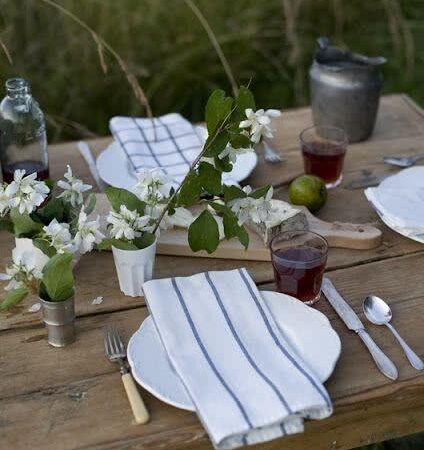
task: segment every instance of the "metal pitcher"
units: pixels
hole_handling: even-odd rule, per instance
[[[380,93],[383,82],[380,67],[387,62],[384,57],[371,57],[342,50],[331,45],[329,40],[321,36],[318,40],[318,48],[315,54],[314,60],[309,72],[312,108],[314,124],[322,127],[331,126],[344,129],[350,142],[358,142],[366,139],[372,134],[378,109]]]

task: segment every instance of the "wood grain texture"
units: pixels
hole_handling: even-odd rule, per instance
[[[154,449],[162,446],[172,449],[211,448],[203,429],[194,415],[165,405],[143,391],[143,396],[151,416],[150,423],[142,427],[132,426],[132,413],[121,385],[119,372],[103,355],[103,327],[113,322],[128,336],[135,331],[147,314],[146,308],[142,307],[134,310],[103,314],[78,320],[78,340],[63,351],[47,346],[43,327],[4,332],[2,338],[3,351],[1,355],[2,381],[0,388],[0,434],[2,442],[13,443],[16,450],[25,449],[33,439],[35,448],[58,449],[89,448],[107,449],[111,448]],[[345,449],[361,444],[418,431],[422,428],[424,415],[424,377],[410,366],[387,329],[367,324],[369,332],[399,367],[400,377],[396,383],[391,382],[378,371],[358,337],[347,329],[326,301],[322,300],[317,308],[327,315],[342,340],[342,355],[327,386],[335,405],[335,414],[329,420],[307,423],[307,434],[284,439],[284,448],[291,450],[303,450],[313,443],[313,449]],[[420,274],[408,268],[424,264],[424,255],[413,255],[331,272],[330,276],[339,291],[363,319],[361,303],[364,296],[371,291],[386,299],[394,311],[394,324],[420,356],[424,354],[422,327],[415,317],[423,317],[424,311]],[[406,290],[395,280],[387,282],[393,272],[403,279],[412,289]],[[279,448],[277,441],[259,447],[265,449]],[[78,441],[71,436],[79,428]]]
[[[76,270],[77,290],[77,341],[66,349],[48,347],[45,330],[38,315],[26,311],[34,299],[28,299],[17,313],[0,316],[0,447],[18,450],[135,449],[203,450],[212,448],[195,415],[166,405],[143,391],[143,397],[151,414],[151,422],[141,427],[133,424],[132,414],[117,370],[103,355],[102,333],[105,324],[114,323],[129,337],[148,314],[141,298],[124,297],[119,291],[112,256],[107,253],[96,253],[83,258]],[[366,294],[373,293],[387,300],[393,311],[393,323],[418,354],[424,357],[423,298],[424,247],[393,232],[380,223],[361,191],[349,191],[343,188],[344,184],[363,175],[368,170],[375,174],[396,172],[382,163],[382,156],[388,154],[412,154],[424,151],[424,117],[421,109],[406,96],[394,95],[382,98],[375,132],[370,140],[349,146],[342,186],[329,192],[329,200],[318,216],[324,220],[379,224],[383,232],[383,243],[375,249],[362,251],[331,249],[328,264],[328,276],[362,319],[361,303]],[[424,376],[411,367],[391,334],[385,328],[367,324],[368,331],[399,368],[400,378],[395,384],[380,374],[358,337],[349,332],[328,303],[323,300],[316,305],[330,320],[342,339],[342,355],[327,386],[336,406],[332,418],[307,424],[305,433],[254,447],[259,449],[316,450],[343,450],[424,430]],[[298,141],[298,133],[312,122],[310,109],[303,108],[284,113],[277,127],[276,145],[289,159],[284,167],[260,163],[249,181],[254,185],[270,183],[278,186],[287,174],[296,174],[302,167]],[[270,263],[202,258],[158,256],[155,277],[164,277],[245,266],[262,289],[274,289],[272,269]],[[92,182],[88,169],[73,142],[50,146],[51,174],[56,179],[61,177],[68,162],[86,182]],[[0,231],[0,271],[5,267],[14,239]],[[96,155],[112,140],[105,138],[91,142]],[[287,188],[283,187],[276,192],[277,198],[287,199]],[[104,303],[96,306],[90,302],[99,295],[104,295]]]

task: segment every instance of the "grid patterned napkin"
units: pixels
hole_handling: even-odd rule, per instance
[[[290,345],[288,341],[278,328],[269,310],[245,268],[228,271],[202,273],[187,277],[153,280],[145,283],[143,287],[148,305],[159,335],[173,367],[183,383],[214,446],[218,449],[231,449],[242,445],[259,443],[292,433],[303,432],[303,418],[321,419],[329,416],[332,412],[331,400],[322,384]]]
[[[201,151],[205,138],[196,127],[177,113],[172,113],[152,119],[116,116],[111,119],[109,125],[112,135],[125,153],[135,173],[144,168],[161,168],[177,185],[181,183],[189,169],[190,165]]]

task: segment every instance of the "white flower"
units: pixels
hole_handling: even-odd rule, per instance
[[[9,212],[10,202],[10,198],[8,194],[6,192],[6,186],[2,185],[0,185],[0,217],[4,216],[5,215]]]
[[[271,203],[271,199],[273,195],[273,188],[270,187],[265,196],[258,199],[249,196],[252,191],[251,186],[246,186],[243,190],[248,196],[243,198],[238,198],[228,202],[231,209],[238,218],[238,223],[240,226],[249,220],[250,220],[257,224],[265,222],[269,219],[272,210]]]
[[[64,253],[66,250],[72,253],[76,250],[73,242],[71,234],[69,230],[69,224],[65,223],[59,223],[57,219],[53,219],[48,226],[44,226],[43,229],[45,236],[50,243],[50,245],[56,249],[57,253]]]
[[[89,252],[92,250],[95,244],[99,244],[105,237],[99,230],[100,226],[99,215],[95,221],[87,221],[87,214],[81,209],[78,220],[78,230],[75,236],[74,241],[75,246],[79,251],[82,254]]]
[[[42,270],[48,259],[46,255],[41,261],[33,252],[26,250],[23,251],[15,247],[12,252],[12,261],[6,268],[6,273],[0,273],[0,280],[5,281],[9,281],[8,285],[5,288],[5,290],[11,290],[28,285],[33,279],[41,279],[42,275]]]
[[[135,186],[135,190],[140,199],[150,204],[154,204],[163,199],[168,198],[171,187],[170,179],[160,168],[156,168],[154,169],[145,169],[137,174],[138,180],[137,184]]]
[[[253,147],[243,148],[233,148],[229,143],[226,148],[219,154],[219,158],[222,159],[228,155],[231,162],[234,163],[236,162],[238,156],[241,154],[254,152],[255,151]]]
[[[248,131],[251,141],[256,144],[260,142],[262,136],[266,137],[271,138],[273,137],[271,125],[271,118],[277,117],[281,115],[280,111],[274,109],[270,109],[266,110],[262,109],[258,110],[255,113],[251,108],[247,108],[245,112],[247,119],[240,122],[239,127],[249,129]]]
[[[63,175],[66,180],[59,180],[56,184],[65,191],[59,195],[58,198],[62,198],[69,203],[74,207],[81,205],[83,202],[83,193],[91,189],[92,185],[84,184],[83,181],[73,176],[72,169],[68,164],[67,168],[67,172]]]
[[[12,208],[18,208],[20,214],[24,214],[26,212],[29,214],[33,212],[37,206],[41,205],[47,196],[50,190],[44,182],[38,181],[36,179],[37,174],[33,173],[25,177],[25,170],[16,170],[14,173],[14,179],[6,188],[4,194],[9,197],[9,206]]]
[[[125,206],[121,204],[119,213],[114,211],[110,211],[106,219],[108,223],[112,225],[109,230],[110,234],[113,238],[120,239],[124,238],[131,241],[140,236],[143,231],[151,231],[150,220],[151,222],[151,217],[147,215],[141,216],[135,211],[131,211]]]

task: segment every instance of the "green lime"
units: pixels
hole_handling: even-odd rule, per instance
[[[312,212],[317,211],[323,207],[327,198],[327,190],[324,181],[319,177],[312,175],[302,175],[293,180],[289,187],[288,191],[290,202],[295,205],[302,205],[307,207]]]

